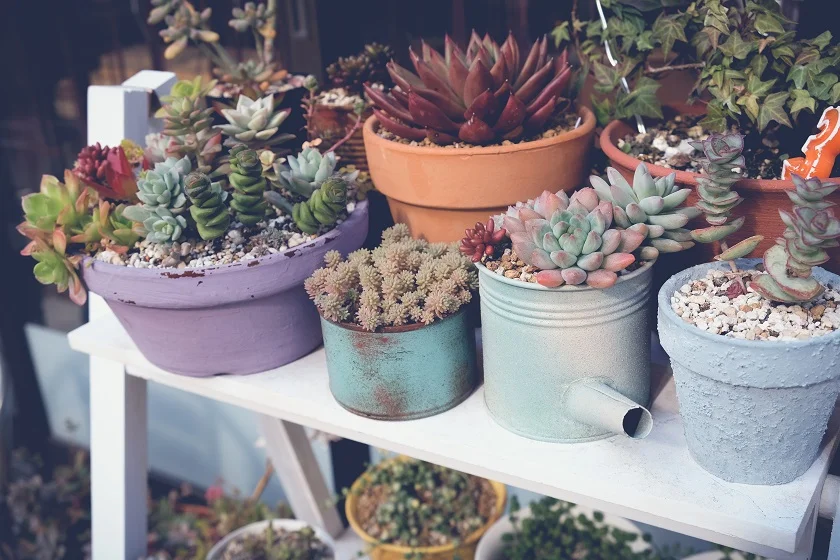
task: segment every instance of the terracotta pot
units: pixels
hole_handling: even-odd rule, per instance
[[[776,238],[783,234],[785,227],[779,216],[778,209],[790,209],[792,204],[785,192],[793,189],[793,183],[789,180],[744,179],[738,182],[735,187],[744,199],[735,211],[735,215],[747,217],[744,226],[735,234],[728,238],[730,245],[754,235],[763,235],[764,239],[752,256],[760,256],[774,244]],[[604,128],[599,140],[600,146],[614,167],[631,182],[636,168],[641,162],[633,156],[625,153],[618,148],[618,140],[634,130],[623,121],[613,121]],[[691,253],[697,256],[683,268],[710,261],[719,251],[715,244],[699,244],[698,248]],[[699,174],[685,171],[676,171],[676,182],[695,190]],[[833,272],[840,272],[840,248],[828,250],[832,260],[822,266]],[[663,177],[676,170],[650,164],[646,164],[653,177]],[[840,203],[840,191],[836,191],[828,198],[836,203]],[[696,193],[692,193],[685,204],[692,205],[698,201]],[[701,227],[705,222],[702,217],[696,220],[694,226]],[[831,180],[840,182],[840,177]],[[694,115],[698,109],[693,108]]]
[[[378,190],[387,196],[395,222],[406,223],[415,237],[423,237],[432,242],[460,240],[464,233],[464,229],[503,211],[516,202],[534,198],[547,189],[570,191],[582,185],[589,170],[588,159],[594,136],[595,118],[589,109],[582,107],[578,110],[583,122],[577,129],[550,138],[510,145],[468,148],[414,146],[382,138],[376,132],[379,123],[376,117],[369,118],[364,125],[364,140],[372,179]]]
[[[323,149],[328,148],[345,136],[355,122],[355,117],[352,107],[343,107],[316,105],[312,117],[312,127],[315,132],[323,141]],[[341,159],[339,166],[353,165],[359,170],[368,171],[368,167],[362,130],[360,127],[349,139],[336,150],[337,154]],[[362,119],[368,118],[372,112],[368,110],[362,115]]]
[[[112,264],[87,258],[81,268],[82,279],[91,291],[103,297],[140,351],[151,363],[166,371],[187,376],[204,377],[220,373],[247,374],[265,371],[291,362],[309,353],[321,344],[322,338],[318,313],[303,288],[304,280],[323,264],[323,255],[330,250],[336,250],[345,255],[361,247],[367,234],[368,221],[367,202],[361,202],[345,221],[321,236],[283,252],[225,265],[184,269],[150,268],[142,269]]]

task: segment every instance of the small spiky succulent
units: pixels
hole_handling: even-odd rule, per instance
[[[834,214],[833,208],[834,204],[826,199],[839,185],[823,181],[818,178],[804,179],[797,175],[792,175],[795,189],[787,193],[794,205],[792,214],[779,210],[782,221],[787,225],[783,237],[778,239],[776,244],[765,252],[763,261],[766,273],[754,278],[750,285],[752,289],[769,300],[788,303],[810,301],[823,293],[824,288],[812,275],[812,268],[830,260],[825,249],[840,246],[840,220]]]
[[[231,172],[229,176],[229,181],[234,190],[230,206],[234,211],[237,219],[245,226],[253,226],[265,218],[268,207],[263,197],[268,183],[262,175],[262,166],[256,152],[241,144],[230,150],[230,164]]]
[[[511,34],[501,47],[487,35],[482,39],[474,31],[465,53],[447,36],[444,56],[424,43],[420,55],[410,51],[416,74],[393,62],[387,63],[388,70],[396,86],[387,94],[367,86],[365,91],[376,106],[374,110],[382,128],[402,138],[417,141],[427,138],[438,144],[450,144],[459,140],[468,144],[487,145],[542,132],[555,110],[558,100],[566,94],[573,75],[565,51],[555,59],[549,56],[546,36],[536,41],[524,61],[520,60],[519,46]]]
[[[73,171],[86,185],[92,188],[103,197],[114,200],[132,201],[136,198],[137,186],[133,168],[129,162],[122,147],[103,147],[98,143],[85,147],[78,154]]]
[[[225,141],[225,145],[232,146],[242,143],[253,149],[260,149],[283,143],[295,138],[294,134],[278,133],[279,127],[291,113],[290,109],[275,110],[274,101],[274,95],[271,94],[256,100],[244,95],[240,95],[235,109],[223,109],[222,113],[229,124],[215,127],[229,138]]]
[[[417,323],[428,324],[453,314],[470,301],[477,286],[477,277],[469,258],[461,255],[454,244],[432,244],[424,240],[412,240],[408,227],[403,224],[397,224],[383,232],[381,245],[372,251],[361,249],[350,254],[345,261],[337,251],[331,251],[325,255],[325,267],[315,271],[304,286],[325,320],[354,323],[369,331],[385,327]]]
[[[611,167],[607,169],[608,183],[598,176],[590,176],[590,182],[601,200],[612,202],[613,220],[617,227],[639,232],[647,238],[649,244],[642,247],[640,257],[646,260],[656,259],[660,252],[665,253],[677,252],[690,248],[694,245],[690,231],[684,228],[690,219],[699,215],[700,211],[692,207],[681,207],[691,192],[690,188],[680,189],[675,185],[675,173],[655,179],[650,174],[644,162],[636,168],[632,187],[617,170]]]
[[[509,209],[502,222],[511,239],[514,251],[525,263],[540,269],[535,275],[537,282],[547,287],[586,284],[595,288],[607,288],[617,283],[619,273],[637,260],[633,253],[646,238],[642,233],[632,230],[609,229],[612,222],[612,203],[600,200],[594,188],[584,188],[574,193],[570,199],[562,190],[556,194],[546,191],[535,200]]]
[[[229,227],[231,219],[225,202],[228,193],[222,189],[220,182],[212,182],[208,176],[200,172],[192,172],[186,176],[184,183],[186,193],[191,202],[190,214],[195,222],[199,234],[203,240],[212,240],[225,234]]]
[[[479,262],[485,256],[492,257],[495,253],[496,246],[506,237],[507,231],[503,228],[496,229],[495,219],[490,218],[486,224],[477,221],[474,228],[465,230],[465,236],[460,243],[460,249],[461,253],[471,258],[472,262]]]

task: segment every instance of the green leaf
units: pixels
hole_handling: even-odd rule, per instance
[[[785,104],[790,96],[786,91],[771,94],[766,97],[760,108],[757,124],[759,131],[763,131],[770,123],[774,121],[784,126],[793,127],[785,109]]]
[[[820,60],[820,54],[818,50],[813,48],[808,48],[800,52],[795,61],[796,64],[805,66],[806,65],[816,62]]]
[[[599,124],[604,126],[612,120],[613,112],[611,103],[608,98],[598,99],[593,95],[591,99],[592,103],[593,111]]]
[[[816,111],[816,101],[807,90],[797,89],[791,90],[792,102],[790,107],[790,111],[793,117],[796,118],[799,112],[804,109],[809,109],[812,113]]]
[[[840,83],[836,83],[832,88],[829,97],[828,102],[833,105],[840,102]]]
[[[717,256],[715,258],[722,261],[729,261],[745,257],[746,256],[753,252],[764,238],[763,236],[758,235],[750,237],[739,242]]]
[[[838,77],[834,74],[829,74],[825,73],[819,75],[809,74],[806,82],[809,93],[814,97],[821,100],[826,100],[829,96],[832,88],[838,81]]]
[[[758,97],[762,97],[768,93],[777,80],[775,79],[764,81],[752,74],[747,81],[747,91],[753,95]]]
[[[554,40],[555,47],[559,48],[561,44],[571,39],[569,25],[569,21],[565,21],[553,28],[551,35]]]
[[[787,81],[792,81],[797,89],[800,89],[804,88],[808,73],[806,67],[799,65],[794,65],[791,69],[787,76]]]
[[[727,121],[726,114],[722,108],[715,102],[710,102],[708,105],[707,114],[698,124],[708,131],[715,132],[723,132],[727,127]]]
[[[768,13],[764,13],[757,16],[755,20],[755,29],[760,33],[764,35],[771,33],[776,33],[780,34],[786,32],[780,20]]]
[[[665,15],[663,11],[655,21],[652,27],[653,37],[661,43],[663,53],[666,58],[670,53],[676,41],[688,42],[685,32],[684,27],[678,19],[679,15]]]
[[[722,53],[739,60],[744,60],[757,45],[754,43],[744,41],[738,32],[736,32],[729,36],[729,37],[725,43],[719,47]]]
[[[751,61],[749,65],[749,69],[755,77],[760,78],[767,66],[768,62],[766,56],[762,55],[756,55]]]
[[[809,41],[812,44],[821,50],[826,48],[830,44],[832,37],[832,33],[829,31],[825,31]]]
[[[795,55],[794,51],[790,45],[782,45],[771,49],[774,58],[781,59],[787,59],[788,61],[793,59]]]
[[[610,91],[615,88],[618,84],[620,77],[613,67],[605,65],[596,61],[593,64],[593,70],[595,79],[598,85],[604,86],[606,88]]]
[[[628,94],[618,96],[616,102],[616,115],[620,118],[626,118],[635,114],[642,116],[661,119],[663,117],[661,105],[656,95],[659,85],[657,81],[647,77],[643,77],[638,79],[634,85],[633,90]]]
[[[643,51],[648,51],[653,50],[655,46],[653,42],[653,31],[647,30],[638,35],[636,42],[636,46],[638,50]]]
[[[749,94],[741,97],[737,103],[740,105],[744,106],[745,111],[749,117],[753,122],[757,120],[759,111],[759,106],[758,99],[756,95]]]

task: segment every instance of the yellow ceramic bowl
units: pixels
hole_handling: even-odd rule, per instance
[[[501,516],[504,511],[506,502],[506,486],[494,481],[489,481],[496,494],[496,505],[493,513],[484,526],[470,534],[459,546],[452,544],[439,546],[411,548],[404,546],[389,544],[378,544],[377,540],[370,536],[361,528],[356,515],[356,501],[362,484],[369,475],[363,475],[353,483],[345,503],[346,516],[352,528],[372,549],[368,553],[370,560],[405,560],[407,554],[418,554],[425,560],[474,560],[475,553],[478,542],[483,535]],[[410,459],[400,456],[385,460],[379,465],[385,465],[394,461],[405,461]]]

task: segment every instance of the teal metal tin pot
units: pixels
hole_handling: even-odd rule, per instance
[[[376,332],[366,331],[355,325],[334,323],[321,318],[331,392],[340,405],[357,415],[384,420],[407,420],[431,416],[455,407],[472,393],[479,380],[476,368],[475,334],[470,325],[469,314],[463,309],[454,315],[427,325],[410,325],[386,328]]]
[[[582,442],[623,434],[636,438],[644,438],[652,429],[652,418],[645,406],[649,400],[650,380],[650,340],[649,317],[646,309],[652,277],[652,265],[648,263],[632,273],[622,276],[612,288],[596,289],[585,286],[567,286],[551,289],[535,284],[505,278],[479,265],[485,392],[485,400],[492,417],[506,429],[529,438],[553,442]]]

